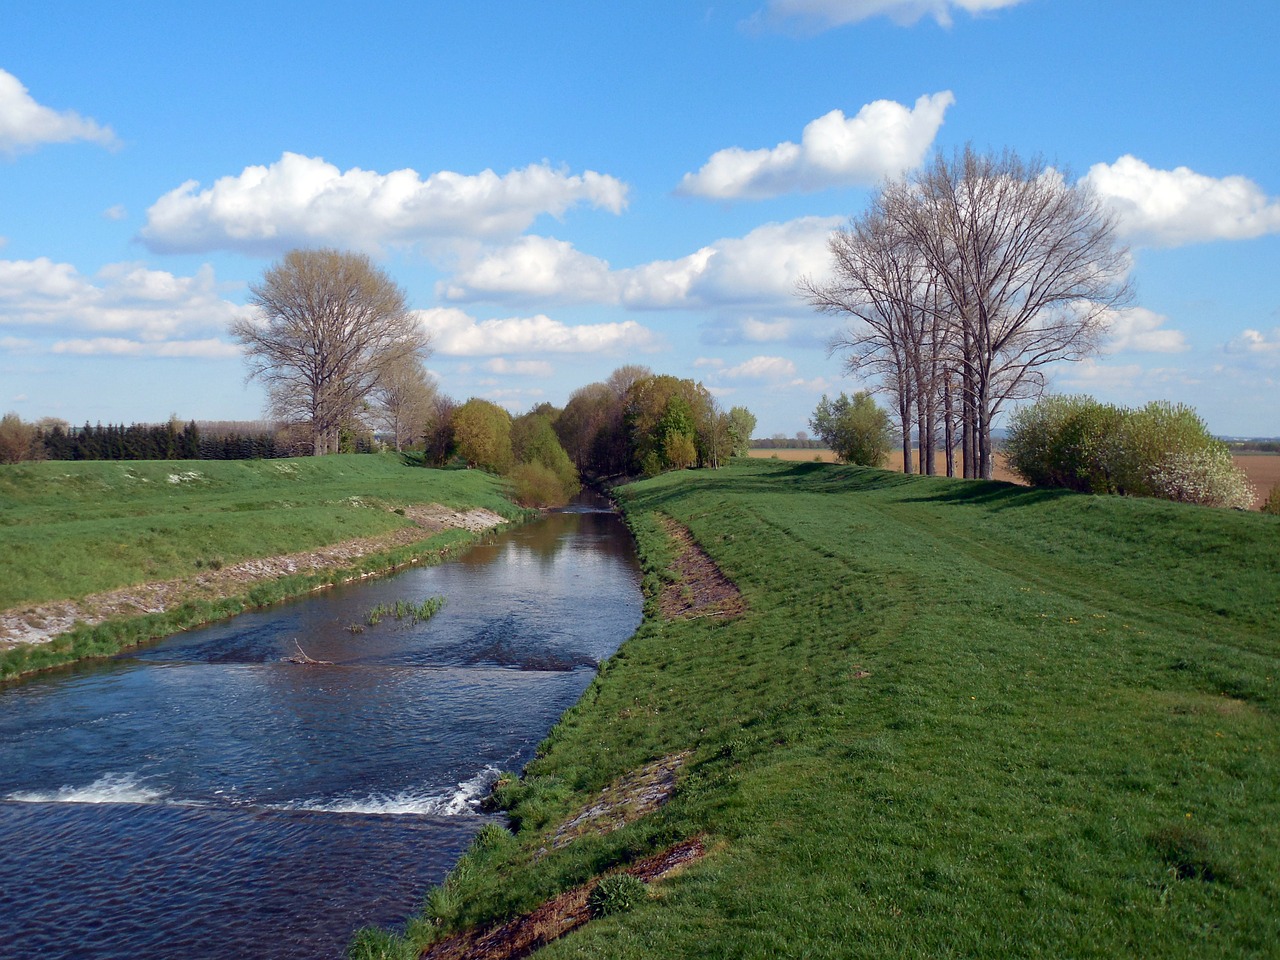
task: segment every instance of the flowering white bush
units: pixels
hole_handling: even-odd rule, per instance
[[[1154,496],[1179,502],[1249,510],[1257,496],[1243,471],[1235,466],[1228,448],[1222,445],[1211,445],[1197,449],[1173,451],[1150,469],[1148,477]]]

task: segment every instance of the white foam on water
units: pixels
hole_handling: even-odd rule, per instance
[[[318,812],[387,815],[412,815],[461,816],[478,812],[479,804],[500,773],[497,767],[487,766],[474,776],[457,784],[456,788],[445,793],[431,795],[405,791],[394,795],[374,794],[362,799],[347,798],[328,801],[307,801],[282,805],[276,808]]]
[[[9,794],[6,799],[13,802],[102,804],[109,803],[153,804],[162,802],[165,797],[165,791],[145,785],[134,773],[117,774],[107,773],[91,784],[80,787],[65,785],[54,791],[20,791]]]

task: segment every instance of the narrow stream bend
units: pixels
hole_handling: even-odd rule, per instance
[[[485,820],[476,805],[499,770],[521,768],[557,717],[578,699],[596,669],[639,624],[642,606],[634,547],[621,519],[594,500],[498,536],[449,563],[337,589],[177,636],[120,658],[0,690],[0,939],[13,956],[96,958],[338,958],[354,929],[367,923],[396,924],[414,912],[425,889],[441,879]],[[373,606],[444,596],[445,607],[425,624],[390,618],[366,625]],[[300,647],[325,667],[289,663]]]

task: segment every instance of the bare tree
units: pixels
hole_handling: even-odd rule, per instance
[[[409,355],[389,365],[372,393],[375,418],[379,425],[392,435],[394,447],[398,451],[425,438],[432,417],[437,388],[417,355]]]
[[[933,443],[940,423],[944,428],[948,473],[952,471],[953,404],[958,406],[965,476],[990,477],[992,468],[991,423],[1007,401],[1038,395],[1044,387],[1044,366],[1060,360],[1078,360],[1095,351],[1108,313],[1129,299],[1128,251],[1117,243],[1113,219],[1085,185],[1069,186],[1063,175],[1035,160],[1026,163],[1009,150],[998,156],[982,155],[968,147],[950,159],[938,154],[928,169],[883,186],[870,211],[831,238],[834,278],[822,284],[803,280],[798,292],[820,311],[851,314],[858,322],[831,342],[852,372],[876,376],[897,398],[908,472],[912,425],[920,438],[922,472],[933,472]]]
[[[316,456],[337,450],[340,425],[355,420],[363,404],[395,365],[426,351],[429,341],[406,307],[404,291],[364,255],[330,249],[294,250],[267,270],[261,281],[251,286],[250,304],[256,308],[259,316],[235,320],[230,333],[245,347],[250,379],[260,379],[267,387],[272,414],[283,419],[309,422]]]
[[[854,219],[848,228],[835,232],[828,243],[835,271],[831,280],[820,282],[804,277],[798,289],[811,305],[824,312],[851,315],[855,322],[829,340],[829,353],[843,352],[845,368],[854,375],[874,377],[894,397],[900,427],[904,472],[912,473],[912,429],[916,429],[920,439],[922,471],[934,472],[932,443],[941,357],[945,351],[947,330],[938,317],[936,276],[913,247],[874,206],[868,213]]]
[[[966,474],[990,478],[992,467],[991,423],[1005,401],[1039,395],[1044,385],[1044,366],[1060,360],[1079,360],[1095,352],[1109,312],[1129,300],[1128,250],[1118,244],[1113,217],[1085,184],[1069,185],[1063,175],[1036,158],[1024,162],[1016,153],[980,154],[970,146],[948,158],[939,153],[928,167],[906,180],[887,185],[878,201],[887,221],[917,249],[937,278],[942,295],[937,303],[958,336],[967,453]]]

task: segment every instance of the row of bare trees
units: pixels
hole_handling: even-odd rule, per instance
[[[1094,194],[1036,159],[1024,161],[1016,153],[982,154],[968,147],[949,158],[939,153],[926,168],[882,186],[869,208],[829,240],[833,268],[831,280],[802,279],[799,292],[816,310],[853,319],[829,344],[852,374],[873,380],[892,396],[903,439],[904,470],[913,472],[911,434],[918,436],[920,473],[936,474],[936,448],[941,442],[948,476],[955,473],[954,450],[962,450],[963,476],[990,478],[993,464],[992,420],[1008,402],[1040,395],[1050,362],[1082,359],[1096,350],[1111,313],[1130,299],[1128,250],[1117,242],[1114,220]]]

